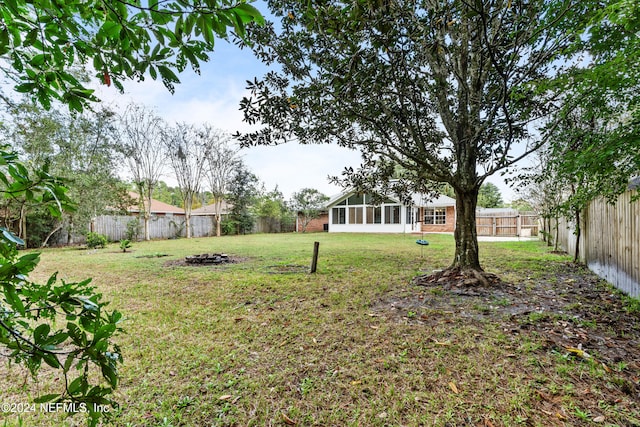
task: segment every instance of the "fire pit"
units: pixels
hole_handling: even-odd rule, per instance
[[[216,264],[229,263],[232,261],[227,254],[219,254],[216,253],[212,254],[201,254],[197,255],[187,256],[185,258],[186,263],[191,264]]]

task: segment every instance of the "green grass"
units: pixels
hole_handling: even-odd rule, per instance
[[[124,312],[126,334],[117,337],[124,354],[120,386],[115,395],[121,405],[107,425],[121,426],[171,425],[176,426],[247,426],[286,425],[289,419],[300,425],[346,426],[461,425],[470,421],[474,425],[548,425],[549,416],[539,410],[540,377],[560,387],[568,417],[581,418],[580,407],[572,401],[571,378],[576,369],[574,361],[539,352],[541,339],[505,333],[500,324],[474,323],[453,313],[430,310],[403,312],[410,321],[425,313],[436,321],[432,327],[394,320],[390,315],[371,310],[375,303],[390,296],[400,297],[416,292],[409,282],[415,276],[448,267],[454,255],[452,235],[428,235],[430,245],[423,250],[415,242],[415,236],[332,234],[307,234],[258,235],[135,243],[125,254],[114,244],[96,252],[69,248],[43,251],[41,263],[34,275],[43,280],[56,270],[65,281],[91,277],[114,309]],[[484,269],[526,284],[567,258],[552,254],[539,242],[480,243]],[[44,370],[36,386],[13,366],[0,385],[2,399],[25,401],[57,384],[56,375]],[[192,254],[224,252],[244,262],[213,267],[167,266],[167,262]],[[60,414],[22,414],[26,425],[58,425],[63,420]],[[321,242],[317,275],[303,272],[309,266],[315,240]],[[17,425],[20,417],[9,414],[6,425]]]

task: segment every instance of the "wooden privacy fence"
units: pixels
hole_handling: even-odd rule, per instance
[[[637,194],[637,190],[630,190],[620,195],[615,204],[610,204],[601,198],[592,201],[582,215],[583,220],[581,237],[579,244],[579,258],[595,273],[626,293],[634,297],[640,297],[640,200],[631,203],[633,196]],[[571,254],[575,253],[576,244],[575,223],[560,218],[558,229],[558,242],[564,249]]]
[[[132,221],[138,220],[138,238],[143,238],[144,232],[144,219],[130,216],[102,215],[95,218],[92,223],[92,230],[97,233],[103,234],[111,241],[118,241],[127,238],[128,224]],[[185,217],[181,215],[175,216],[152,216],[149,221],[150,239],[166,239],[182,237],[186,237],[186,224]],[[193,237],[211,236],[215,235],[215,221],[213,216],[192,216],[190,220]]]
[[[279,218],[261,218],[256,219],[252,232],[255,233],[282,233],[295,232],[296,230],[295,218],[294,217],[278,219]]]
[[[92,225],[92,231],[105,235],[111,241],[118,241],[127,238],[128,223],[138,220],[138,239],[142,239],[144,233],[143,229],[144,225],[143,218],[128,216],[103,215],[95,218]],[[173,216],[152,216],[149,221],[150,239],[168,239],[182,237],[186,237],[186,224],[185,217],[181,215]],[[291,232],[295,231],[295,219],[283,220],[264,218],[260,218],[256,221],[252,233],[272,233]],[[214,236],[216,231],[214,216],[193,215],[190,220],[193,237]]]
[[[534,214],[510,214],[504,215],[499,213],[495,214],[476,213],[476,228],[478,236],[517,236],[524,237],[537,236],[539,227],[538,220],[538,216]]]

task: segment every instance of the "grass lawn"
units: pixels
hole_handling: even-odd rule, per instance
[[[120,252],[116,243],[103,250],[46,249],[34,276],[43,281],[56,270],[65,281],[91,277],[112,308],[124,312],[126,333],[117,338],[125,357],[116,398],[121,405],[106,425],[125,426],[508,426],[640,425],[638,357],[630,354],[640,354],[637,304],[620,296],[582,269],[567,270],[568,257],[551,253],[541,242],[480,243],[483,267],[510,284],[503,293],[471,295],[434,286],[427,288],[410,284],[413,277],[448,267],[454,251],[452,235],[426,235],[431,245],[421,248],[410,235],[319,234],[257,235],[135,243],[129,253]],[[0,402],[25,402],[59,384],[55,374],[44,368],[36,385],[20,368],[1,366]],[[606,301],[627,312],[631,330],[618,331],[616,325],[587,316],[577,285],[593,288],[588,295],[604,295],[599,301],[603,316],[612,312]],[[3,414],[6,425],[82,425],[84,418],[37,412],[32,414]],[[612,356],[592,350],[588,356],[573,350],[583,336],[605,344],[625,341],[631,352]],[[185,266],[175,262],[190,254],[225,252],[241,262],[216,266]],[[314,240],[321,242],[317,275],[308,274]],[[553,298],[535,290],[541,285],[564,290]],[[568,301],[560,309],[550,310],[553,301]]]

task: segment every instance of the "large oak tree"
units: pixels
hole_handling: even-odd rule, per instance
[[[279,64],[279,69],[249,83],[250,94],[241,104],[247,122],[264,124],[260,130],[240,136],[243,144],[275,144],[293,140],[303,143],[334,143],[363,152],[363,165],[357,170],[345,170],[344,181],[360,190],[386,185],[400,169],[400,180],[393,185],[395,190],[425,190],[448,184],[454,189],[456,200],[455,257],[451,267],[467,271],[481,271],[475,224],[475,213],[479,189],[488,176],[507,169],[542,145],[545,141],[542,126],[552,127],[559,87],[542,83],[578,65],[567,56],[579,54],[566,48],[572,44],[570,29],[582,24],[591,5],[581,1],[455,0],[408,0],[374,1],[313,0],[308,2],[289,0],[271,0],[268,6],[281,23],[258,29],[255,36],[261,42],[255,53],[265,62]]]

